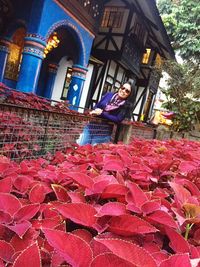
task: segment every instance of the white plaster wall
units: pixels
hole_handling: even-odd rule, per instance
[[[79,106],[81,107],[79,110],[79,112],[83,112],[84,109],[81,109],[85,107],[85,105],[87,98],[88,93],[90,84],[93,71],[94,67],[92,64],[89,64],[88,68],[88,72],[87,73],[86,78],[83,89],[81,97],[80,104]]]
[[[133,112],[135,114],[139,114],[140,109],[142,102],[143,97],[142,97],[139,102],[135,108]],[[143,87],[139,87],[138,90],[138,92],[136,98],[136,102],[137,102],[142,93],[144,89]],[[136,116],[134,116],[135,120],[137,120],[138,116],[134,115]]]
[[[72,66],[72,61],[68,61],[67,58],[68,57],[64,57],[60,60],[59,65],[56,77],[52,94],[52,99],[57,101],[61,101],[61,96],[64,84],[67,68]]]

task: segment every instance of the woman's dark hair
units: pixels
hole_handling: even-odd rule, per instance
[[[135,86],[132,82],[128,81],[123,84],[129,84],[131,87],[131,92],[129,96],[127,98],[128,102],[129,100],[130,102],[135,95]]]
[[[128,96],[124,105],[124,107],[126,111],[126,116],[124,116],[128,119],[131,119],[133,116],[132,115],[136,98],[135,94],[136,92],[135,86],[132,82],[128,81],[123,83],[125,84],[129,84],[131,87],[131,92],[129,96]]]

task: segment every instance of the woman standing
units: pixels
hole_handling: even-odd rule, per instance
[[[127,82],[122,85],[117,93],[107,92],[103,97],[96,105],[94,109],[89,113],[105,119],[106,119],[115,123],[119,123],[126,118],[130,118],[131,114],[131,104],[129,100],[133,94],[133,90],[131,82]],[[80,145],[89,144],[105,143],[110,141],[111,137],[112,129],[113,126],[106,123],[97,123],[92,122],[94,123],[90,123],[85,127],[79,142]],[[106,132],[103,135],[102,132]]]

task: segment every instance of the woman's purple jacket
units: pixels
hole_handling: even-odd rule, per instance
[[[123,105],[118,108],[114,110],[108,112],[104,111],[102,113],[100,116],[101,117],[107,119],[116,123],[120,123],[125,117],[127,112],[127,108]],[[112,98],[114,94],[115,93],[110,92],[108,93],[106,93],[99,102],[95,105],[94,109],[97,108],[103,109],[104,110],[106,106]]]

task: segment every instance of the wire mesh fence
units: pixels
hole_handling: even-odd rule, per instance
[[[88,117],[83,114],[74,113],[70,114],[55,112],[26,108],[5,104],[0,104],[0,154],[16,160],[29,159],[44,156],[50,153],[52,154],[59,150],[61,151],[75,144],[80,144],[80,139],[86,139],[86,134],[85,130],[89,124],[93,131],[93,137],[100,138],[109,137],[113,136],[113,123],[108,124],[100,119]],[[102,127],[103,124],[108,127]],[[87,142],[90,142],[89,138]]]

